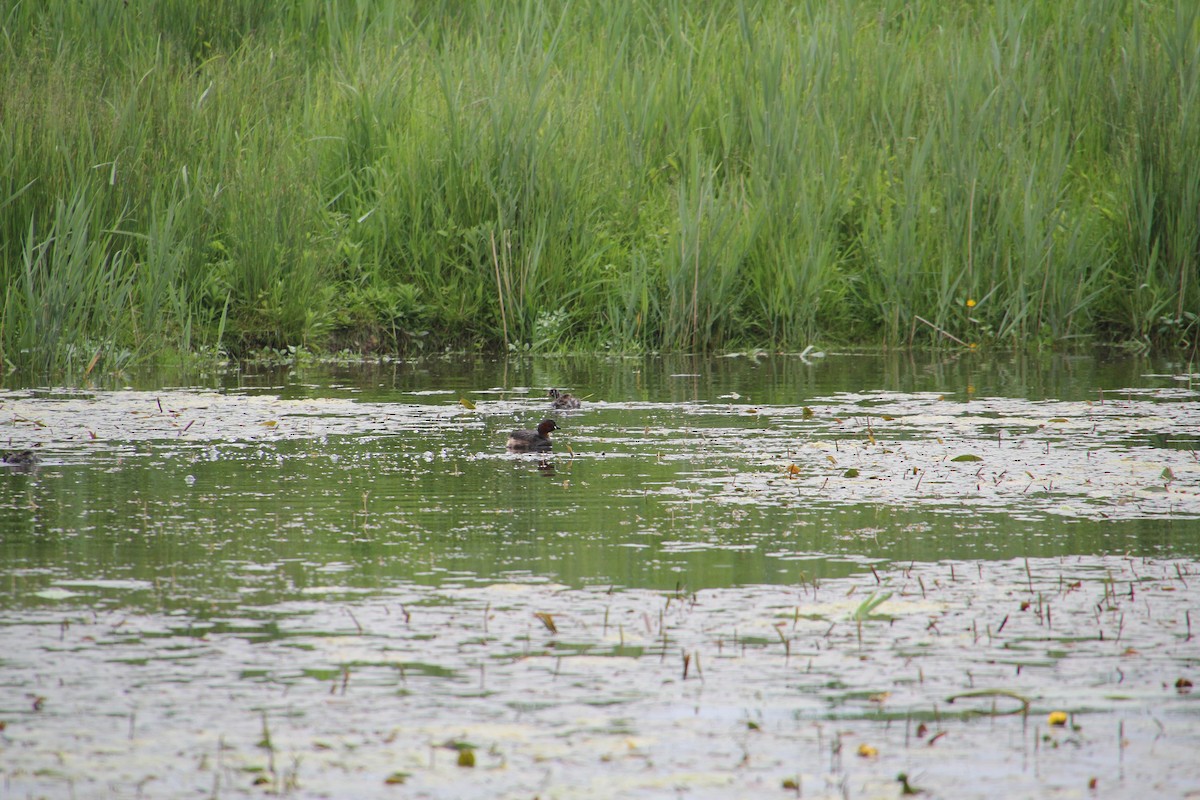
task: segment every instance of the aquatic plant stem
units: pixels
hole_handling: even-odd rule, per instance
[[[928,326],[943,336],[965,347],[969,347],[970,345],[957,337],[931,322],[918,315],[914,315],[915,320]]]
[[[501,280],[499,260],[497,250],[494,231],[489,231],[489,235],[493,262],[495,271],[498,299],[501,317],[503,334],[503,342],[505,351],[508,351],[510,345],[508,332],[503,285]]]

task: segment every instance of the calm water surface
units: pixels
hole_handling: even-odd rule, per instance
[[[0,481],[0,528],[10,605],[60,577],[164,579],[199,601],[263,590],[270,596],[329,583],[357,586],[530,575],[565,583],[671,588],[796,582],[803,575],[847,575],[870,562],[1120,553],[1200,555],[1194,476],[1200,437],[1196,390],[1170,364],[1073,358],[997,363],[889,356],[836,358],[537,360],[505,364],[444,362],[224,375],[195,390],[151,386],[88,391],[12,390],[4,396],[3,438],[13,450],[38,445],[41,467]],[[549,416],[546,387],[563,386],[586,398],[583,411],[554,413],[562,428],[551,457],[512,456],[502,448],[507,431]],[[1112,464],[1126,471],[1090,492],[1077,485]],[[1163,468],[1176,474],[1162,498],[1137,495],[1166,485]],[[268,587],[245,566],[277,568]],[[947,462],[966,453],[981,462]]]
[[[1200,769],[1171,772],[1155,761],[1199,744],[1197,709],[1185,684],[1200,659],[1191,631],[1200,541],[1200,378],[1188,364],[1098,355],[1012,358],[888,354],[823,357],[443,359],[354,367],[252,368],[212,375],[138,376],[86,389],[10,386],[0,392],[0,432],[5,450],[34,449],[38,465],[0,471],[0,665],[4,672],[0,772],[14,796],[209,796],[247,793],[454,796],[735,796],[799,781],[809,796],[896,796],[895,773],[917,769],[930,791],[961,789],[962,759],[975,757],[1001,722],[1009,750],[975,765],[1015,791],[1082,793],[1090,781],[1127,790],[1139,769],[1170,792],[1200,776]],[[941,724],[946,698],[984,686],[984,724],[969,713],[940,745],[922,745],[915,726]],[[507,431],[556,417],[555,450],[546,457],[505,452]],[[1060,707],[1105,718],[1103,735],[1086,725],[1047,729],[1042,714]],[[551,413],[545,394],[553,385],[584,398],[582,410]],[[1142,749],[1117,771],[1111,759],[1124,726]],[[1062,746],[1089,757],[1041,765],[1035,754]],[[952,618],[959,649],[921,641],[941,632]],[[476,772],[456,764],[465,741],[480,752]],[[783,670],[772,679],[747,651]],[[1129,692],[1129,719],[1111,697]],[[1015,717],[995,704],[1030,703]],[[704,685],[710,705],[683,690]],[[807,684],[816,704],[788,690]],[[1097,640],[1101,652],[1070,643]]]

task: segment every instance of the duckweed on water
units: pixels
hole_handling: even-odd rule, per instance
[[[792,779],[812,797],[889,796],[898,772],[918,775],[927,792],[992,798],[999,784],[1011,796],[1080,791],[1092,778],[1107,786],[1142,786],[1173,797],[1200,779],[1192,754],[1200,744],[1193,698],[1173,684],[1199,667],[1184,619],[1200,581],[1192,563],[1104,556],[967,564],[914,564],[802,587],[763,586],[666,594],[643,590],[573,589],[551,584],[403,585],[367,598],[352,595],[242,609],[241,618],[209,618],[203,632],[166,615],[92,611],[81,601],[3,611],[5,674],[14,699],[4,711],[6,745],[0,755],[6,785],[16,796],[114,791],[164,797],[219,789],[222,796],[250,795],[257,775],[297,796],[373,796],[399,775],[418,797],[653,797],[669,785],[695,797],[747,796]],[[875,614],[846,622],[881,589],[891,594]],[[533,609],[554,608],[557,634],[535,623]],[[867,741],[871,757],[849,760],[840,754]],[[438,669],[414,672],[403,665],[417,658]],[[1076,722],[1068,728],[1055,721],[1065,710]]]
[[[289,385],[224,391],[0,391],[3,446],[38,452],[34,468],[0,472],[0,632],[5,692],[0,698],[0,778],[7,796],[208,796],[549,798],[769,796],[782,791],[807,797],[1012,796],[1139,790],[1176,797],[1200,781],[1194,683],[1199,665],[1190,612],[1197,598],[1200,397],[1184,382],[1052,400],[911,390],[810,392],[782,403],[748,399],[682,368],[661,395],[608,392],[560,421],[554,450],[544,457],[505,453],[504,436],[543,417],[546,385],[581,386],[559,377],[510,390],[506,379],[403,393],[396,404],[357,389]]]
[[[859,504],[918,505],[934,513],[965,514],[1013,510],[1031,520],[1049,515],[1081,519],[1200,518],[1200,401],[1191,389],[1128,390],[1123,398],[1082,402],[989,397],[950,403],[942,395],[878,392],[823,397],[820,414],[809,415],[809,407],[759,407],[751,434],[735,417],[745,409],[735,404],[597,404],[597,414],[570,419],[555,445],[577,458],[614,459],[653,451],[658,462],[678,465],[675,481],[639,485],[636,492],[660,493],[667,502],[842,506]],[[63,392],[47,398],[36,392],[0,392],[0,401],[13,424],[9,440],[21,447],[36,447],[44,464],[165,452],[215,455],[224,444],[234,451],[300,439],[323,443],[330,437],[424,437],[420,448],[434,458],[476,460],[498,457],[495,439],[514,417],[530,417],[528,401],[483,399],[468,408],[458,403],[376,403],[205,392],[114,392]],[[612,422],[615,415],[633,413],[647,421],[637,430]]]

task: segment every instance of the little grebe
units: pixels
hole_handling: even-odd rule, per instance
[[[0,451],[0,463],[17,471],[29,471],[38,465],[39,460],[37,455],[31,450],[23,450],[21,451]]]
[[[561,393],[555,388],[551,388],[548,393],[552,401],[552,407],[558,409],[577,409],[582,405],[579,399],[568,393]]]
[[[510,433],[507,442],[507,448],[514,451],[547,450],[551,448],[552,443],[549,437],[550,432],[560,429],[552,419],[545,419],[538,424],[537,430],[515,430]]]

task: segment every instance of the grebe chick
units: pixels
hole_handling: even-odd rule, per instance
[[[547,394],[551,399],[551,404],[553,408],[560,409],[577,409],[582,405],[579,399],[568,393],[561,393],[555,388],[551,388]]]

